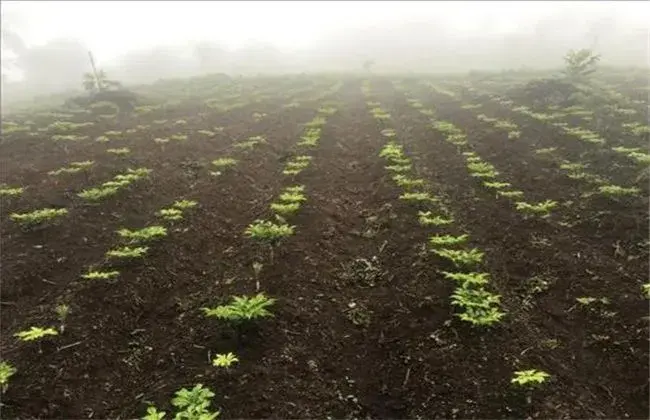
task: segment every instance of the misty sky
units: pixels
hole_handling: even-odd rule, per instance
[[[348,29],[379,25],[389,22],[421,21],[435,17],[444,17],[445,25],[460,34],[482,31],[503,32],[527,31],[536,20],[559,10],[573,10],[586,16],[614,14],[637,26],[646,25],[650,18],[650,2],[405,2],[342,2],[225,2],[126,1],[122,2],[100,1],[2,1],[2,24],[16,28],[27,44],[42,44],[53,38],[67,36],[83,40],[100,60],[110,60],[125,51],[156,45],[178,45],[188,41],[208,40],[217,41],[232,49],[251,41],[265,41],[285,50],[306,48],[329,36],[340,37]]]

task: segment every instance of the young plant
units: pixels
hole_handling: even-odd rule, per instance
[[[130,247],[127,246],[119,248],[113,250],[109,250],[106,255],[110,258],[130,259],[143,257],[147,252],[149,248],[147,247]]]
[[[295,227],[287,224],[276,224],[271,221],[257,220],[250,225],[245,229],[245,234],[251,238],[272,243],[276,242],[285,237],[292,235],[294,232]]]
[[[497,190],[501,190],[507,188],[511,186],[511,184],[506,182],[496,182],[484,181],[483,184],[486,188],[496,189]]]
[[[176,414],[173,420],[213,420],[218,418],[220,414],[220,410],[214,411],[209,410],[212,398],[216,395],[208,388],[203,388],[203,384],[198,384],[190,390],[184,388],[176,392],[175,396],[171,402],[176,409]],[[167,413],[157,410],[153,405],[147,408],[147,413],[142,420],[161,420]]]
[[[472,266],[477,264],[481,262],[483,257],[484,253],[474,248],[469,250],[436,249],[433,250],[434,253],[442,257],[450,260],[458,267],[468,266]]]
[[[13,335],[18,338],[22,341],[35,341],[47,336],[55,336],[59,334],[57,330],[53,328],[45,328],[31,326],[29,330],[21,331]]]
[[[14,375],[17,371],[17,369],[7,362],[3,360],[0,364],[0,392],[3,393],[7,390],[10,377]]]
[[[530,386],[534,386],[539,385],[545,382],[550,376],[548,373],[534,369],[529,369],[531,370],[515,371],[511,383],[524,387]]]
[[[271,210],[283,216],[288,216],[297,212],[300,207],[300,203],[296,202],[294,203],[272,203],[270,206]]]
[[[225,169],[236,165],[238,161],[232,158],[220,158],[213,161],[212,160],[212,165],[219,169]]]
[[[421,225],[428,226],[440,226],[452,224],[455,220],[453,218],[449,217],[435,215],[430,211],[418,211],[418,218]]]
[[[406,189],[424,186],[424,179],[414,179],[399,173],[393,176],[393,180],[397,183],[397,185]]]
[[[57,170],[48,172],[49,175],[56,176],[65,173],[76,173],[89,168],[94,164],[94,161],[88,161],[72,162],[69,167],[64,167]]]
[[[173,208],[181,209],[182,210],[191,208],[195,207],[198,203],[197,201],[187,200],[176,200],[172,205]]]
[[[224,354],[217,354],[212,361],[212,365],[216,367],[221,367],[228,368],[235,363],[240,362],[236,355],[231,352]]]
[[[400,195],[399,198],[406,201],[435,201],[435,200],[430,194],[423,192],[405,192]]]
[[[234,296],[230,304],[219,306],[215,308],[202,308],[205,315],[232,322],[238,324],[248,321],[252,321],[260,318],[271,317],[274,315],[267,309],[275,303],[276,299],[266,297],[262,292],[252,297],[244,296]]]
[[[505,313],[501,312],[499,308],[500,296],[491,293],[481,288],[470,288],[468,283],[455,290],[452,296],[452,305],[461,306],[464,312],[459,313],[458,316],[461,320],[480,326],[488,326],[498,322],[505,316]]]
[[[431,237],[429,241],[431,245],[436,247],[439,246],[450,246],[459,245],[465,243],[469,237],[468,233],[459,236],[447,235],[435,235]]]
[[[556,201],[548,200],[544,200],[546,201],[535,204],[531,204],[524,202],[516,202],[516,209],[521,212],[528,215],[536,215],[544,218],[549,216],[552,209],[556,207],[558,203]]]
[[[80,276],[84,279],[89,280],[107,280],[115,278],[120,274],[119,271],[104,271],[106,272],[98,271],[90,271],[87,273]]]
[[[111,148],[106,150],[106,152],[120,156],[126,155],[130,153],[130,149],[126,147],[122,147],[124,148]]]
[[[163,237],[167,235],[167,229],[162,226],[150,226],[137,230],[133,231],[128,229],[121,229],[117,232],[119,236],[126,239],[131,243],[139,243],[146,242]]]
[[[454,280],[464,287],[468,287],[470,285],[486,285],[489,281],[489,273],[481,272],[469,272],[471,273],[454,272],[454,273],[442,271],[441,273],[448,279]]]
[[[183,219],[183,211],[177,208],[170,208],[168,209],[162,209],[156,213],[156,215],[167,221],[175,221]]]
[[[500,196],[512,199],[519,199],[523,198],[524,194],[523,191],[516,190],[504,191],[498,190],[497,192],[497,196]]]
[[[1,186],[0,187],[0,197],[3,196],[18,196],[22,194],[24,190],[22,187],[10,187],[3,185]]]
[[[30,227],[52,221],[68,214],[68,210],[64,208],[57,209],[49,208],[37,210],[27,213],[14,213],[10,215],[10,218],[19,224],[24,227]]]
[[[401,164],[397,165],[390,165],[385,167],[386,170],[397,173],[398,174],[406,173],[411,171],[412,167],[410,164]]]
[[[599,193],[605,196],[614,198],[626,196],[632,196],[639,195],[641,191],[638,187],[623,187],[615,185],[603,185],[598,188]]]
[[[104,186],[100,187],[86,189],[76,195],[86,200],[95,202],[103,199],[117,194],[119,187],[115,186]]]

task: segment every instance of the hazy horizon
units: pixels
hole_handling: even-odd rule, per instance
[[[648,18],[650,14],[650,2],[380,2],[376,1],[336,2],[199,2],[137,1],[125,2],[103,1],[3,1],[2,6],[2,25],[3,83],[30,79],[41,90],[56,90],[79,85],[79,76],[88,70],[87,49],[92,51],[99,66],[127,82],[140,82],[175,76],[182,77],[209,72],[243,74],[264,72],[337,71],[358,71],[365,60],[375,61],[377,71],[455,71],[527,67],[552,67],[560,64],[563,52],[570,48],[594,48],[603,55],[603,63],[645,66],[648,62]]]

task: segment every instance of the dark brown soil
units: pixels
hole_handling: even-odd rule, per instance
[[[635,243],[648,235],[647,224],[629,222],[648,215],[634,203],[619,203],[616,208],[593,202],[584,210],[587,217],[608,209],[601,225],[585,224],[566,229],[551,221],[524,220],[508,202],[495,199],[468,175],[462,158],[386,80],[373,81],[374,98],[393,116],[387,125],[395,128],[419,176],[447,198],[461,230],[471,234],[471,244],[486,252],[486,267],[509,315],[492,329],[471,328],[456,318],[449,299],[453,284],[438,273],[450,266],[427,251],[425,244],[431,232],[417,224],[417,207],[402,201],[378,154],[386,140],[368,112],[359,80],[347,80],[335,97],[303,102],[299,108],[281,108],[290,99],[275,97],[268,102],[194,119],[198,106],[181,105],[172,118],[188,120],[187,132],[223,125],[224,131],[211,140],[194,138],[160,148],[151,139],[179,131],[149,132],[104,144],[87,142],[64,149],[53,147],[47,137],[13,138],[0,144],[4,183],[28,186],[22,198],[2,200],[2,306],[2,358],[18,368],[2,398],[2,418],[140,418],[152,402],[170,414],[169,400],[176,390],[202,382],[216,393],[214,404],[229,418],[648,418],[648,310],[639,286],[648,279],[648,254]],[[454,104],[424,91],[419,100],[438,109],[441,116],[468,130],[477,152],[534,199],[572,200],[579,195],[581,186],[564,180],[559,172],[532,157],[532,149],[562,141],[552,131],[521,122],[527,143],[507,144]],[[90,264],[102,263],[104,253],[116,244],[115,229],[153,224],[156,211],[183,197],[200,203],[139,261],[124,266],[117,281],[84,282],[77,280]],[[304,183],[308,200],[291,222],[297,231],[272,252],[244,237],[243,231],[254,219],[270,217],[269,205],[284,186]],[[273,316],[241,336],[217,320],[203,317],[200,308],[225,302],[233,295],[256,293],[259,289],[278,299]],[[310,167],[294,178],[282,175],[283,162],[293,154],[303,128],[326,99],[339,101],[339,112],[328,118]],[[82,204],[73,193],[109,179],[129,166],[152,168],[152,176],[95,207]],[[57,225],[23,233],[8,218],[9,212],[48,206],[67,206],[71,213]],[[52,308],[61,301],[72,307],[62,335],[39,343],[18,343],[12,334],[33,325],[59,325]],[[514,371],[532,367],[549,372],[553,378],[536,391],[524,392],[509,383]],[[46,172],[86,158],[98,161],[88,176],[70,175],[55,182]],[[211,159],[232,155],[241,160],[236,167],[215,178],[209,174]],[[210,366],[210,355],[234,351],[241,362],[227,371]],[[232,149],[232,142],[260,134],[268,140],[249,152]],[[606,297],[612,302],[603,309],[579,307],[576,297]],[[105,148],[126,146],[133,150],[127,159],[106,155]],[[544,291],[531,293],[531,279],[537,277],[549,282]],[[92,139],[115,126],[87,128]],[[264,264],[258,279],[253,275],[253,262]],[[259,122],[252,121],[253,111],[269,114]],[[147,123],[128,120],[123,128]]]

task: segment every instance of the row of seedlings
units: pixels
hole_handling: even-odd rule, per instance
[[[516,106],[513,101],[500,96],[490,95],[490,97],[501,105],[512,111],[551,125],[560,129],[563,133],[576,138],[581,141],[587,143],[605,146],[606,140],[594,131],[580,127],[571,127],[568,123],[557,120],[569,115],[577,115],[580,113],[592,113],[587,110],[583,110],[578,107],[570,107],[560,111],[556,109],[549,109],[550,113],[536,112],[525,106]],[[650,154],[641,147],[613,146],[609,148],[615,152],[630,159],[634,162],[642,169],[646,169],[650,164]],[[630,135],[637,137],[647,136],[650,132],[650,126],[635,122],[622,124],[622,129]]]
[[[538,203],[530,203],[523,200],[524,196],[523,191],[513,189],[511,184],[498,179],[499,173],[492,164],[482,159],[471,147],[468,142],[466,134],[460,129],[450,122],[435,119],[435,111],[416,106],[420,103],[412,100],[408,102],[422,113],[431,119],[431,126],[442,133],[446,141],[455,146],[457,151],[464,157],[466,163],[466,167],[471,177],[475,178],[480,180],[482,186],[494,192],[496,196],[514,200],[516,210],[527,217],[537,217],[546,218],[550,216],[552,210],[557,207],[558,203],[552,200],[548,200]]]
[[[593,189],[581,195],[584,199],[596,194],[615,200],[630,196],[638,196],[641,192],[639,188],[635,187],[625,187],[614,184],[603,176],[588,172],[588,163],[578,162],[574,162],[562,157],[557,154],[557,147],[551,147],[547,148],[542,148],[535,151],[535,156],[553,163],[569,178],[581,181]],[[559,124],[550,122],[557,118],[557,115],[534,112],[525,107],[515,107],[510,110],[519,113],[542,122],[549,122],[554,125]],[[641,149],[636,148],[614,147],[615,151],[629,152],[632,156],[638,157],[638,162],[643,162],[643,156],[639,155],[634,155]],[[585,130],[582,134],[587,139],[588,137],[594,139],[599,138],[596,134]],[[508,191],[497,191],[497,195],[506,196],[513,194]],[[466,109],[471,109],[477,107],[476,105],[463,105],[462,107]],[[501,101],[501,105],[508,107]],[[511,106],[511,102],[506,102]],[[512,198],[517,198],[515,194]]]
[[[427,192],[425,181],[415,177],[411,161],[404,152],[403,147],[395,141],[395,130],[388,128],[381,131],[383,135],[392,139],[385,145],[380,154],[388,163],[386,169],[391,173],[393,181],[403,189],[400,199],[419,201],[430,206],[430,210],[417,212],[420,225],[437,229],[435,234],[430,237],[429,244],[433,253],[452,263],[455,269],[450,271],[439,270],[446,279],[454,281],[457,286],[451,297],[452,304],[460,309],[457,315],[461,320],[480,327],[486,327],[499,323],[505,315],[500,306],[500,297],[486,289],[489,284],[490,277],[489,273],[476,269],[482,264],[484,253],[475,248],[466,248],[470,235],[466,233],[459,233],[454,224],[453,215],[442,199]],[[523,387],[533,386],[545,382],[550,376],[547,372],[535,369],[514,371],[511,383]],[[379,120],[385,120],[386,113],[382,111],[378,103],[369,101],[372,115],[380,115]]]
[[[274,220],[256,220],[246,228],[245,235],[253,239],[269,245],[271,264],[273,260],[273,249],[283,239],[295,233],[295,226],[288,225],[287,218],[297,213],[301,206],[306,200],[304,185],[292,185],[284,188],[276,200],[269,205],[274,215]],[[260,286],[259,279],[256,284],[257,294],[250,296],[244,295],[232,297],[229,303],[212,307],[206,307],[202,308],[205,317],[214,317],[221,321],[229,323],[235,327],[235,331],[239,333],[245,329],[246,325],[261,319],[272,316],[271,308],[276,303],[276,299],[266,296],[263,292],[259,292]],[[320,114],[307,124],[298,146],[307,148],[316,146],[320,138],[321,128],[326,121],[321,115],[335,112],[335,110],[321,108]],[[312,159],[307,159],[308,155],[300,155],[288,163],[283,172],[286,176],[295,176],[307,167]],[[219,368],[228,368],[235,363],[239,363],[239,358],[232,352],[226,353],[217,353],[212,360],[212,365]],[[191,391],[184,389],[177,392],[177,396],[181,393],[196,392],[206,396],[205,403],[200,412],[206,416],[218,414],[209,410],[209,399],[213,397],[213,392],[199,384]],[[233,166],[238,162],[231,158],[222,158],[212,163],[221,168]],[[159,420],[162,412],[158,411],[156,407],[150,406],[147,411],[146,420]],[[262,263],[254,263],[254,269],[257,280],[263,267]],[[249,143],[253,146],[259,143],[260,137],[247,140],[244,144]],[[185,410],[184,407],[176,406],[178,410]],[[245,151],[249,147],[242,147]]]
[[[97,187],[86,189],[78,193],[77,196],[88,202],[95,203],[100,201],[108,197],[116,195],[122,189],[124,189],[134,182],[147,177],[152,170],[145,168],[138,168],[136,169],[129,169],[124,173],[116,175],[112,180],[104,183]],[[68,209],[64,208],[45,208],[27,212],[10,214],[10,218],[17,223],[24,229],[31,229],[37,226],[42,226],[53,222],[68,214]],[[16,188],[5,188],[5,193],[18,194],[23,190]]]
[[[107,251],[104,259],[100,263],[89,266],[84,274],[80,276],[83,282],[79,285],[83,288],[87,281],[103,280],[108,281],[115,281],[120,274],[118,267],[120,262],[129,261],[144,257],[147,253],[151,244],[155,241],[166,236],[169,228],[161,224],[155,224],[143,228],[134,230],[125,228],[120,229],[116,232],[119,238],[120,245]],[[48,337],[57,336],[64,333],[65,322],[70,312],[69,302],[57,305],[54,310],[59,321],[59,326],[31,326],[14,334],[17,339],[27,342],[36,341],[40,344],[40,340]],[[169,225],[183,219],[183,212],[196,206],[198,202],[187,200],[180,200],[173,203],[170,208],[160,210],[156,215]],[[1,361],[0,366],[0,386],[6,388],[10,377],[18,371],[8,361]]]
[[[403,146],[395,141],[396,133],[392,128],[385,128],[381,134],[391,139],[381,150],[380,155],[387,163],[386,169],[391,175],[392,179],[403,191],[399,198],[403,200],[431,206],[431,209],[418,211],[418,221],[424,227],[436,229],[437,233],[430,237],[429,241],[432,252],[442,258],[451,261],[457,270],[452,272],[440,271],[444,276],[456,282],[457,286],[451,297],[452,305],[459,307],[460,311],[457,315],[461,320],[480,326],[488,326],[499,322],[505,314],[500,308],[500,296],[490,292],[485,288],[489,281],[489,273],[475,271],[476,267],[482,263],[484,253],[475,248],[464,249],[469,239],[469,234],[458,234],[453,227],[454,219],[450,210],[441,199],[428,192],[428,188],[424,180],[414,176],[412,161],[404,154]],[[386,120],[387,113],[383,111],[377,102],[368,102],[369,109],[375,119]]]

